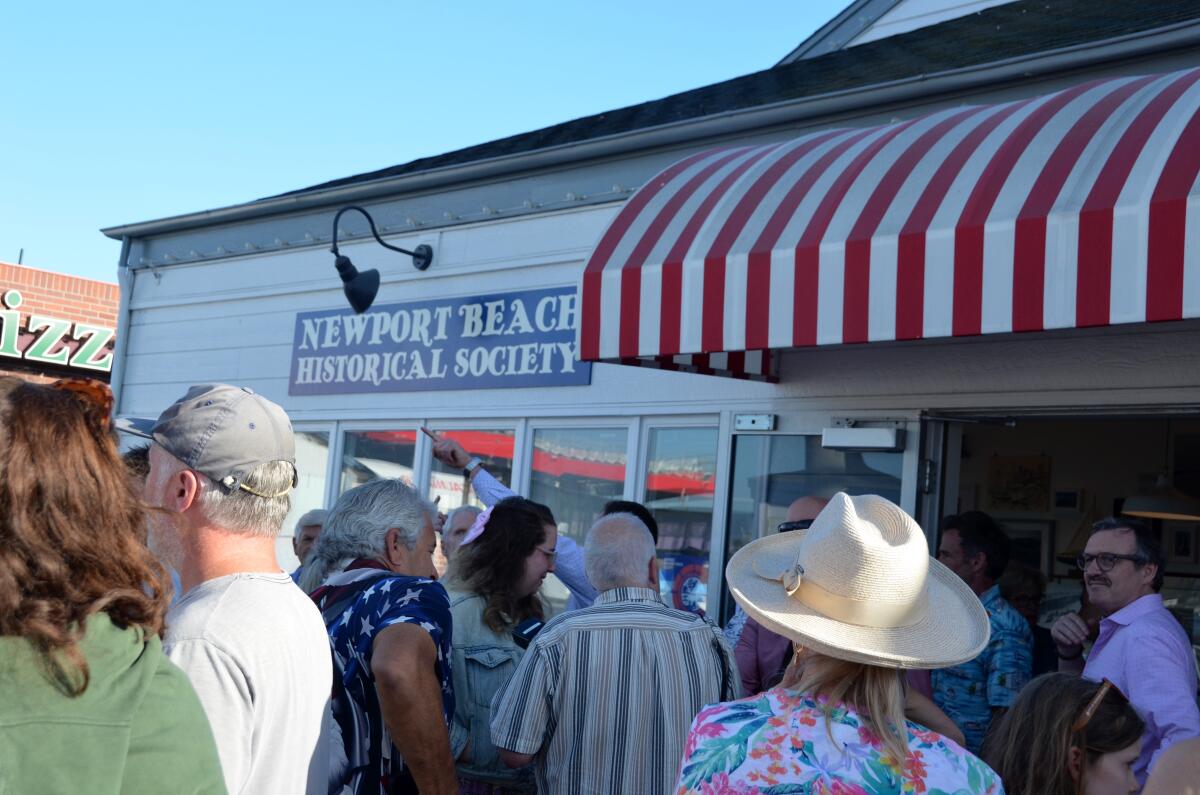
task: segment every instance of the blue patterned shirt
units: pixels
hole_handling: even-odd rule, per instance
[[[931,679],[935,702],[964,733],[967,748],[977,754],[990,724],[993,709],[1010,707],[1019,692],[1031,678],[1033,638],[1027,621],[1001,597],[998,586],[993,586],[979,597],[989,616],[991,635],[988,645],[976,659],[957,666],[933,671]]]
[[[347,598],[344,591],[338,595],[346,607],[340,614],[327,619],[335,669],[334,708],[345,748],[347,768],[340,779],[354,795],[417,792],[416,787],[392,743],[383,720],[371,667],[374,640],[385,628],[400,623],[415,623],[430,634],[437,649],[435,674],[441,686],[444,718],[448,727],[455,710],[451,665],[452,622],[448,596],[443,586],[432,580],[373,570],[359,573],[357,592]],[[331,609],[337,600],[321,604],[323,612]]]

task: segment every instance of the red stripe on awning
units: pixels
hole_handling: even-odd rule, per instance
[[[1108,94],[1088,109],[1060,142],[1043,169],[1020,212],[1015,226],[1013,331],[1037,330],[1043,328],[1043,313],[1047,226],[1046,219],[1084,149],[1091,141],[1101,126],[1132,94],[1152,81],[1152,76],[1133,81]]]
[[[1160,76],[1115,78],[1081,84],[1047,96],[992,106],[948,109],[884,127],[820,131],[791,141],[696,154],[664,171],[630,200],[587,265],[582,290],[584,358],[701,372],[772,378],[772,351],[799,346],[952,336],[1200,317],[1200,279],[1186,280],[1185,243],[1200,164],[1200,69]],[[657,334],[639,320],[647,269],[662,283]]]

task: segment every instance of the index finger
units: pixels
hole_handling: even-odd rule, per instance
[[[420,426],[420,430],[433,441],[440,441],[440,438],[437,433],[424,426]]]

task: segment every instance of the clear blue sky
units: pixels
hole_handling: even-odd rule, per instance
[[[849,0],[771,0],[734,4],[714,0],[484,3],[343,2],[120,2],[14,3],[5,7],[0,86],[4,122],[0,127],[0,261],[15,262],[23,246],[27,266],[115,281],[119,245],[97,231],[102,227],[230,205],[652,99],[770,67],[843,7]]]

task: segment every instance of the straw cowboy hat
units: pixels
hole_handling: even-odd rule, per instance
[[[838,492],[808,528],[758,539],[739,550],[727,564],[726,578],[736,602],[761,625],[806,647],[831,657],[891,668],[942,668],[974,659],[986,646],[990,633],[988,617],[979,599],[955,573],[929,556],[926,538],[914,519],[888,500],[874,495],[852,497]]]

